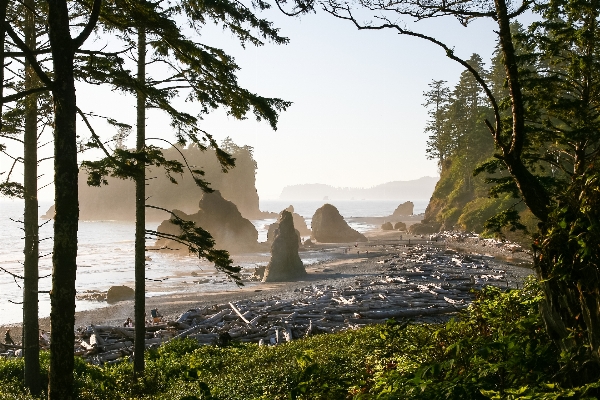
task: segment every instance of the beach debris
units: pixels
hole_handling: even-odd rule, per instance
[[[280,215],[279,226],[275,233],[276,236],[271,247],[271,259],[264,272],[263,282],[277,282],[294,280],[306,276],[306,271],[302,262],[298,254],[299,244],[299,236],[294,228],[292,215],[289,211],[283,210]]]
[[[109,303],[114,303],[122,301],[130,300],[134,300],[135,293],[134,289],[127,286],[111,286],[107,292],[106,297],[106,301]]]
[[[190,338],[203,345],[227,346],[232,342],[252,342],[263,346],[274,345],[318,334],[331,333],[383,322],[391,318],[429,323],[444,321],[469,305],[473,299],[473,289],[479,289],[486,285],[494,285],[502,288],[518,286],[529,270],[508,270],[507,264],[481,254],[464,254],[436,245],[384,245],[369,242],[370,254],[379,251],[381,255],[360,261],[360,272],[348,279],[334,279],[312,283],[300,284],[283,298],[276,296],[257,297],[190,309],[178,316],[164,316],[156,322],[148,321],[145,343],[147,348],[154,348],[173,339]],[[133,352],[134,327],[93,325],[77,329],[75,353],[91,364],[107,364],[129,360]],[[0,356],[14,357],[20,345],[0,345]],[[41,348],[47,348],[48,344],[40,341]]]
[[[326,204],[316,210],[312,218],[311,225],[314,239],[319,242],[324,243],[339,243],[362,242],[367,242],[367,238],[363,235],[350,227],[341,215],[335,206],[330,204]]]

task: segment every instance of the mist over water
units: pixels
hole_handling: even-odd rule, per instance
[[[414,203],[414,214],[424,213],[428,203],[427,200],[416,201],[408,199],[406,200],[331,200],[309,201],[271,200],[260,200],[260,207],[261,211],[279,212],[290,205],[294,205],[294,211],[302,216],[306,219],[311,219],[315,211],[326,203],[333,204],[344,218],[357,217],[378,217],[391,215],[398,206],[400,204],[410,200]]]
[[[105,292],[112,285],[127,285],[133,287],[134,279],[134,222],[100,221],[79,221],[78,266],[76,286],[78,295],[93,291]],[[147,297],[178,292],[202,292],[218,290],[235,290],[235,285],[225,279],[224,275],[216,273],[211,264],[200,259],[149,251],[146,255],[152,259],[147,262]],[[23,202],[18,200],[0,200],[0,267],[18,275],[23,275],[23,235],[22,226]],[[278,213],[292,204],[296,212],[306,218],[308,227],[315,210],[327,202],[336,206],[344,218],[390,215],[402,201],[295,201],[265,200],[260,202],[260,210]],[[22,299],[21,281],[0,270],[0,325],[22,322],[22,307],[20,303]],[[52,221],[40,220],[40,224],[45,223],[40,229],[40,254],[45,256],[40,259],[40,291],[49,291],[51,286]],[[276,219],[252,220],[258,231],[260,243],[266,241],[267,226]],[[40,292],[39,301],[39,317],[46,317],[50,314],[49,294]],[[77,311],[94,309],[106,306],[105,302],[77,300]],[[327,254],[304,253],[302,257],[306,265],[328,258]],[[351,226],[361,232],[371,229],[371,225],[349,221]],[[424,212],[427,201],[415,201],[415,214]],[[51,206],[51,202],[40,202],[40,216]],[[258,263],[236,263],[245,268],[254,268]],[[147,223],[147,229],[157,229],[158,223]],[[193,272],[199,278],[191,278]],[[154,241],[147,241],[150,246]]]

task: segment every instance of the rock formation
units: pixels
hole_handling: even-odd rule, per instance
[[[330,204],[326,204],[317,210],[313,216],[311,226],[315,240],[322,243],[333,243],[366,242],[367,238],[363,235],[350,227],[340,214],[336,207]]]
[[[133,300],[135,293],[134,289],[127,286],[111,286],[108,291],[106,299],[108,303],[115,303],[120,301]]]
[[[190,215],[178,210],[172,210],[180,218],[194,222],[198,226],[209,232],[215,240],[215,248],[224,249],[232,253],[248,252],[255,251],[258,245],[258,233],[253,223],[244,218],[233,203],[223,198],[218,190],[210,194],[206,193],[199,202],[200,211]],[[160,232],[176,235],[180,234],[180,229],[168,220],[164,220],[157,229]],[[169,240],[157,239],[156,247],[176,248],[183,252],[188,252],[184,245]]]
[[[280,215],[279,225],[275,234],[275,238],[271,247],[271,259],[265,271],[263,282],[277,282],[294,280],[306,276],[306,271],[298,253],[299,248],[297,231],[294,227],[292,214],[288,211],[284,210]]]
[[[394,228],[391,222],[386,222],[382,224],[381,229],[384,230],[393,230]]]
[[[406,216],[413,215],[414,209],[414,205],[410,200],[399,205],[393,213],[392,215],[396,217],[399,216]]]
[[[244,217],[250,219],[275,218],[277,216],[259,211],[259,199],[255,185],[256,163],[252,155],[252,149],[246,146],[240,147],[227,140],[222,144],[223,149],[229,152],[236,160],[236,166],[224,175],[214,149],[202,151],[196,146],[162,149],[165,159],[183,162],[182,154],[189,165],[198,166],[205,172],[204,179],[209,182],[212,188],[221,191],[224,197],[235,204]],[[107,177],[108,184],[100,187],[91,187],[87,185],[88,174],[85,169],[81,169],[78,177],[80,220],[124,220],[133,221],[135,217],[135,185],[132,180]],[[179,184],[173,184],[161,168],[153,167],[147,169],[148,178],[146,192],[149,204],[171,210],[176,209],[189,213],[195,213],[198,199],[204,194],[196,184],[187,170],[181,175],[173,176]],[[147,209],[147,221],[162,221],[166,216],[163,212],[153,209]],[[49,209],[46,218],[52,218],[53,214]]]
[[[394,224],[394,228],[395,230],[406,231],[407,228],[406,223],[402,222],[397,222]]]
[[[293,205],[291,205],[285,209],[291,213],[292,213],[294,225],[295,229],[300,232],[301,236],[307,236],[311,235],[311,231],[308,227],[304,218],[300,215],[294,212],[294,208]]]
[[[416,235],[431,234],[439,232],[441,227],[441,224],[435,222],[431,223],[421,222],[423,223],[418,223],[414,224],[409,227],[409,232]]]
[[[46,213],[39,218],[43,219],[47,219],[45,220],[54,219],[56,211],[55,210],[55,205],[53,204],[46,212]]]
[[[279,221],[269,225],[267,233],[267,243],[273,243],[277,235],[279,227],[280,222]],[[300,246],[301,244],[301,235],[297,228],[295,231],[298,237],[298,242]],[[280,215],[280,220],[281,218],[281,213]]]

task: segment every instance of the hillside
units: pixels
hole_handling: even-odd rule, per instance
[[[284,187],[279,198],[282,200],[322,200],[326,197],[330,200],[408,200],[428,200],[432,194],[439,178],[435,177],[423,177],[415,180],[390,182],[367,188],[343,188],[322,184],[304,184],[288,186]]]

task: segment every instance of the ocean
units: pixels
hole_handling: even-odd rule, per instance
[[[104,292],[112,285],[124,285],[133,286],[134,236],[134,224],[130,222],[106,221],[79,221],[77,289],[78,294]],[[148,252],[147,273],[147,297],[183,291],[202,291],[233,289],[235,285],[214,272],[206,261],[195,258]],[[21,276],[23,272],[23,238],[22,226],[23,202],[18,200],[0,200],[0,268]],[[19,280],[0,270],[0,325],[22,322],[22,286]],[[402,201],[367,201],[353,200],[337,201],[327,201],[336,206],[344,218],[383,216],[390,215]],[[52,221],[40,220],[40,277],[40,291],[48,291],[51,286]],[[297,213],[306,218],[308,227],[315,210],[323,205],[325,201],[298,201],[262,200],[259,205],[262,211],[280,212],[291,204]],[[77,311],[94,309],[105,306],[104,302],[77,299]],[[39,315],[44,318],[50,314],[49,295],[41,293],[39,297]],[[275,219],[252,221],[257,228],[260,242],[266,241],[267,226]],[[305,265],[323,260],[327,255],[306,253],[302,255]],[[374,226],[361,223],[350,223],[352,227],[363,233]],[[415,201],[415,214],[424,212],[427,201]],[[206,282],[201,284],[191,284],[190,275],[204,276]],[[45,213],[51,202],[40,202],[40,215]],[[235,262],[244,268],[255,268],[258,263]],[[148,223],[146,228],[155,229],[159,223]]]

